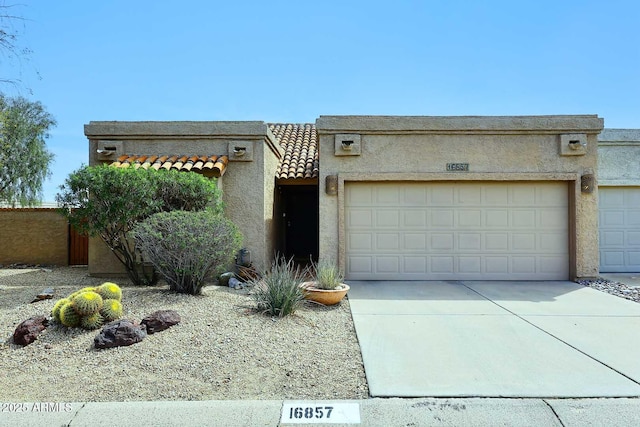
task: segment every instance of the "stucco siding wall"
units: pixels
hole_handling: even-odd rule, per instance
[[[341,193],[345,181],[416,180],[423,181],[458,180],[564,180],[570,188],[570,219],[575,225],[575,238],[571,249],[576,263],[571,270],[578,277],[596,276],[598,272],[598,235],[597,231],[598,207],[597,190],[589,194],[580,192],[580,176],[595,173],[597,169],[597,135],[602,127],[602,121],[594,116],[562,116],[555,119],[551,117],[529,117],[471,118],[467,121],[456,118],[409,118],[341,117],[331,116],[317,120],[320,149],[320,256],[344,261],[343,237],[339,233],[345,228],[341,210],[341,195],[326,195],[326,179],[327,175],[337,175]],[[585,134],[587,146],[581,156],[560,156],[560,134]],[[358,134],[361,139],[360,155],[336,155],[335,134]],[[447,172],[447,163],[469,163],[469,172]]]
[[[273,198],[275,174],[280,153],[266,124],[262,122],[92,122],[84,128],[89,140],[90,165],[102,163],[95,155],[101,141],[116,141],[122,144],[122,152],[126,154],[179,155],[227,155],[231,158],[222,177],[218,179],[218,186],[222,189],[226,215],[238,226],[244,236],[244,246],[250,251],[254,265],[261,269],[270,262],[273,250]],[[91,239],[89,251],[89,270],[92,275],[105,276],[124,273],[124,269],[107,247],[99,240]],[[236,145],[251,146],[252,161],[235,160],[228,151]]]
[[[54,209],[26,208],[24,209],[0,209],[0,229],[4,230],[0,247],[0,264],[5,265],[14,263],[37,264],[64,266],[68,265],[68,258],[69,230],[67,220]]]
[[[598,184],[602,186],[636,186],[640,185],[640,129],[606,129],[599,135],[598,154]]]

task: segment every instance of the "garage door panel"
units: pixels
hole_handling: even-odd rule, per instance
[[[517,228],[532,228],[536,226],[536,211],[533,209],[516,209],[511,212],[511,223],[512,227]]]
[[[627,224],[633,227],[640,227],[640,211],[627,211],[626,214],[626,224]]]
[[[640,209],[640,192],[634,191],[629,191],[631,192],[627,192],[624,198],[625,200],[625,206],[626,208],[635,209]]]
[[[630,251],[625,255],[627,255],[628,263],[632,265],[640,265],[640,251]]]
[[[538,227],[549,229],[554,229],[563,230],[566,225],[566,208],[562,209],[548,208],[538,212]]]
[[[636,255],[640,252],[640,187],[600,187],[599,192],[599,231],[600,253],[600,272],[640,272],[640,257]]]
[[[608,228],[615,227],[625,227],[625,218],[624,211],[620,210],[621,211],[610,210],[604,211],[600,210],[600,226],[604,226]],[[609,231],[606,228],[604,231],[605,232]]]
[[[412,187],[410,188],[406,188],[403,192],[403,205],[408,207],[413,206],[419,207],[424,206],[427,202],[427,192],[425,188]]]
[[[419,210],[408,210],[403,212],[402,213],[402,223],[403,227],[408,228],[420,228],[424,229],[427,225],[427,217],[426,212]]]
[[[400,221],[400,212],[397,210],[382,210],[382,209],[375,212],[375,223],[378,228],[398,228]]]
[[[406,233],[404,236],[402,248],[406,251],[425,251],[427,247],[427,241],[425,233]]]
[[[557,249],[569,246],[568,245],[568,237],[563,233],[539,233],[537,237],[538,237],[539,241],[539,249],[545,253],[556,253],[561,254],[563,253]]]
[[[505,209],[487,209],[485,212],[485,221],[484,226],[490,228],[504,228],[509,226],[509,210]]]
[[[411,274],[423,274],[427,272],[427,261],[426,257],[422,256],[403,256],[404,270],[405,272]]]
[[[382,256],[376,257],[375,263],[376,267],[376,272],[383,273],[387,273],[398,274],[401,270],[399,269],[400,263],[400,257],[396,255],[397,256]]]
[[[640,247],[640,231],[629,231],[627,234],[627,242],[626,242],[628,246],[633,246]]]
[[[347,274],[353,275],[362,274],[369,274],[373,269],[373,256],[350,256],[348,259],[348,269]]]
[[[536,258],[531,256],[515,256],[511,258],[511,272],[517,275],[528,274],[532,274],[536,272]]]
[[[369,209],[353,209],[349,211],[347,218],[348,225],[350,229],[354,229],[359,227],[364,228],[371,228],[373,225],[373,212]]]
[[[444,273],[451,274],[455,273],[454,266],[455,261],[453,256],[431,256],[431,270],[435,273]]]
[[[400,192],[398,188],[384,187],[378,189],[375,193],[375,200],[379,206],[398,206],[400,203]]]
[[[485,249],[489,251],[508,251],[509,247],[509,234],[505,232],[500,233],[487,233],[485,236]]]
[[[568,207],[568,200],[565,186],[560,185],[540,187],[539,185],[535,190],[536,192],[535,204],[538,206],[553,208],[564,207]]]
[[[351,252],[371,252],[374,248],[373,243],[374,237],[373,233],[357,233],[353,232],[348,235],[347,241],[347,249]]]
[[[512,251],[521,251],[528,252],[532,251],[536,249],[536,234],[532,232],[530,233],[513,233],[512,238]]]
[[[454,237],[453,233],[432,233],[430,237],[431,244],[430,248],[437,250],[454,250]]]
[[[480,256],[463,256],[458,257],[459,266],[458,271],[461,273],[475,273],[479,274],[482,273],[482,267],[481,269],[482,260]]]
[[[476,228],[482,226],[482,211],[479,209],[472,209],[466,210],[456,211],[457,219],[456,226],[460,228]]]
[[[485,269],[486,273],[491,274],[500,274],[504,272],[509,270],[509,256],[489,256],[485,258]]]
[[[376,241],[375,250],[381,252],[396,251],[400,249],[400,236],[396,233],[391,234],[389,233],[380,233],[375,235]]]
[[[384,183],[345,183],[347,278],[354,280],[381,279],[431,280],[538,279],[554,280],[568,278],[568,186],[562,183],[403,183],[388,182]],[[390,200],[398,203],[391,209],[387,204]],[[547,260],[552,253],[553,263]],[[359,194],[361,187],[365,197]]]
[[[458,249],[465,251],[474,250],[480,251],[482,248],[482,237],[481,233],[467,233],[463,232],[458,234]]]
[[[428,225],[432,228],[445,227],[453,227],[454,223],[454,219],[455,215],[453,209],[432,209],[430,217],[431,221]]]

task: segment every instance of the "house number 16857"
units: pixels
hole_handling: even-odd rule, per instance
[[[306,407],[291,407],[289,413],[289,419],[313,418],[322,419],[329,419],[331,415],[333,408],[332,406],[310,406]]]

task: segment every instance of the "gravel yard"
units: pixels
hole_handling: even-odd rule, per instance
[[[183,317],[180,324],[162,332],[147,336],[143,342],[127,347],[97,351],[92,345],[97,332],[50,325],[33,344],[23,348],[12,343],[11,336],[19,322],[36,315],[49,315],[55,301],[82,287],[99,285],[106,280],[88,276],[86,268],[33,269],[18,274],[0,268],[0,372],[0,402],[41,402],[169,400],[280,399],[368,399],[368,387],[347,298],[337,308],[307,304],[293,316],[277,320],[254,312],[252,301],[246,290],[238,291],[216,286],[206,286],[202,296],[179,295],[168,291],[166,286],[134,287],[125,280],[118,282],[123,290],[124,317],[136,321],[159,309],[174,309]],[[640,303],[640,288],[629,287],[621,283],[598,279],[579,281],[580,284]],[[35,296],[48,287],[55,288],[55,299],[31,303]]]
[[[166,286],[136,287],[116,281],[123,289],[124,317],[137,321],[159,309],[175,309],[182,317],[181,323],[167,330],[151,335],[136,345],[97,351],[92,344],[97,332],[50,325],[33,344],[23,347],[12,344],[11,335],[20,322],[34,315],[49,315],[55,301],[82,287],[99,285],[106,280],[88,277],[86,268],[66,267],[40,270],[12,275],[0,274],[0,402],[53,401],[59,402],[92,401],[257,399],[362,399],[368,397],[368,386],[347,299],[335,308],[308,304],[291,317],[275,319],[252,312],[252,299],[245,292],[217,286],[207,286],[201,296],[180,295],[166,291]],[[30,304],[32,299],[46,287],[55,288],[56,298]]]
[[[631,287],[616,281],[611,281],[600,278],[599,279],[589,280],[580,280],[578,283],[598,290],[613,295],[636,302],[640,302],[640,287]]]

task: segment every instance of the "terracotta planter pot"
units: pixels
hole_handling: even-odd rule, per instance
[[[306,289],[306,299],[325,305],[334,305],[339,303],[345,296],[350,288],[347,284],[343,284],[341,289],[328,290],[315,288],[314,286],[315,282],[303,282],[300,286]]]

